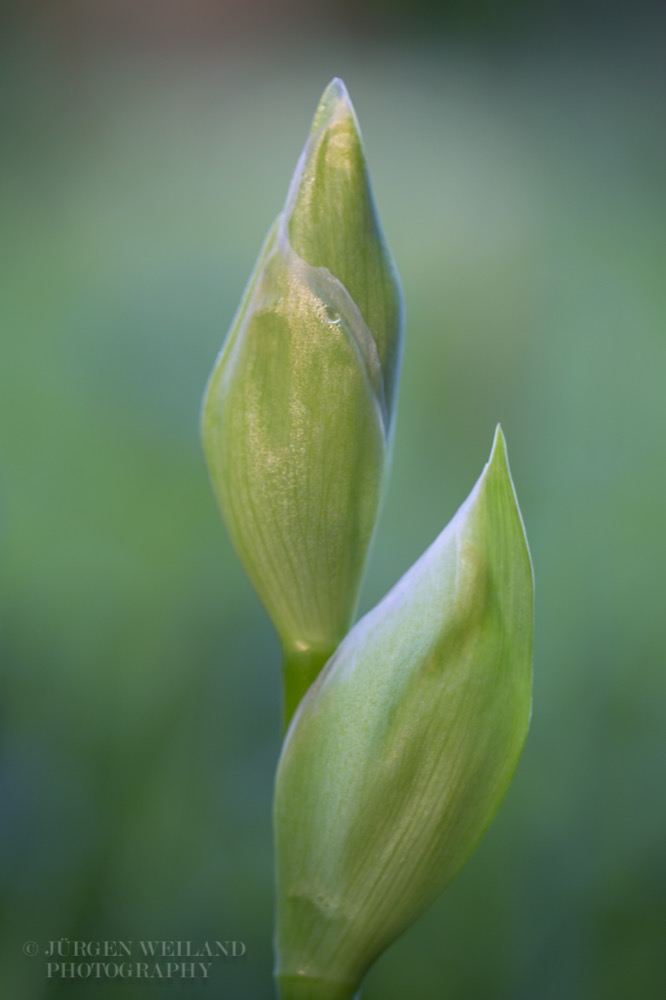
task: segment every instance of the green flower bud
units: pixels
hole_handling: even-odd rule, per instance
[[[216,496],[243,564],[280,635],[289,665],[300,661],[302,681],[288,713],[349,628],[378,511],[391,436],[400,358],[402,309],[398,280],[377,221],[356,117],[343,84],[335,79],[324,93],[282,213],[269,234],[228,337],[213,370],[204,399],[202,426],[204,448]]]
[[[278,915],[276,976],[283,1000],[345,1000],[353,995],[370,964],[435,898],[466,862],[494,815],[508,787],[526,737],[530,715],[533,608],[533,581],[528,547],[506,458],[503,437],[498,427],[490,459],[472,493],[442,534],[385,598],[355,626],[305,696],[286,737],[277,775],[275,813]]]

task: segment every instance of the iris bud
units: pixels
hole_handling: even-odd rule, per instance
[[[345,1000],[353,996],[370,964],[435,898],[466,862],[494,815],[508,787],[527,734],[531,705],[533,578],[527,542],[507,462],[503,435],[498,427],[490,459],[472,493],[436,541],[381,602],[354,627],[303,699],[286,737],[276,779],[275,825],[277,870],[277,979],[283,1000]]]
[[[284,209],[269,234],[229,334],[213,370],[204,399],[202,425],[204,448],[216,496],[242,563],[276,627],[285,651],[287,670],[300,671],[300,680],[286,687],[291,693],[286,716],[350,627],[378,511],[390,444],[401,350],[402,310],[399,283],[376,216],[357,121],[343,83],[334,79],[322,97]]]

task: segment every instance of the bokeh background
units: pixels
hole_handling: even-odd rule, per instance
[[[487,457],[496,421],[503,423],[538,580],[534,715],[526,751],[504,805],[476,855],[446,894],[374,967],[363,1000],[653,1000],[665,992],[666,893],[664,544],[666,319],[666,237],[663,22],[648,4],[404,1],[327,4],[167,0],[32,0],[4,7],[0,74],[2,266],[0,368],[0,952],[2,995],[10,1000],[193,997],[270,1000],[272,956],[271,784],[279,746],[279,649],[272,629],[236,559],[212,500],[198,440],[200,396],[267,228],[279,210],[320,92],[334,74],[346,79],[361,122],[379,210],[405,286],[407,334],[392,478],[363,593],[362,610],[372,606],[440,531],[467,494]],[[23,942],[58,940],[238,940],[246,956],[215,962],[209,984],[48,981],[43,958],[23,955]]]

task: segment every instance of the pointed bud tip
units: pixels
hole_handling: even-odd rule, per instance
[[[334,77],[330,82],[326,88],[323,95],[323,99],[329,96],[333,96],[337,99],[349,101],[349,95],[346,87],[342,79],[338,77]]]
[[[492,462],[499,458],[504,458],[506,461],[506,441],[500,424],[498,423],[495,430],[489,461]]]
[[[522,536],[530,565],[530,571],[533,579],[534,575],[530,550],[526,532],[509,463],[506,442],[499,422],[496,428],[490,455],[480,481],[488,483],[501,484],[508,492],[511,498],[521,526]]]
[[[484,470],[484,477],[492,472],[500,474],[505,473],[511,478],[508,459],[506,441],[499,422],[496,427],[490,454]]]
[[[314,118],[312,128],[312,134],[314,134],[332,122],[338,115],[348,114],[356,121],[355,113],[346,86],[340,78],[334,77],[324,91],[318,105]]]

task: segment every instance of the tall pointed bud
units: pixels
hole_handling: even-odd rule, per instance
[[[334,80],[324,93],[290,188],[286,206],[269,234],[228,337],[213,370],[204,399],[202,429],[204,448],[215,492],[236,549],[282,640],[288,670],[299,676],[288,685],[287,717],[349,628],[378,511],[390,445],[401,351],[402,309],[398,280],[375,213],[357,120],[342,81]]]
[[[490,459],[472,493],[442,534],[387,596],[355,626],[303,700],[285,740],[277,775],[275,817],[278,897],[277,978],[283,1000],[350,1000],[371,963],[437,896],[468,859],[499,806],[518,761],[527,734],[531,704],[533,581],[529,552],[507,462],[503,436],[498,427]]]

